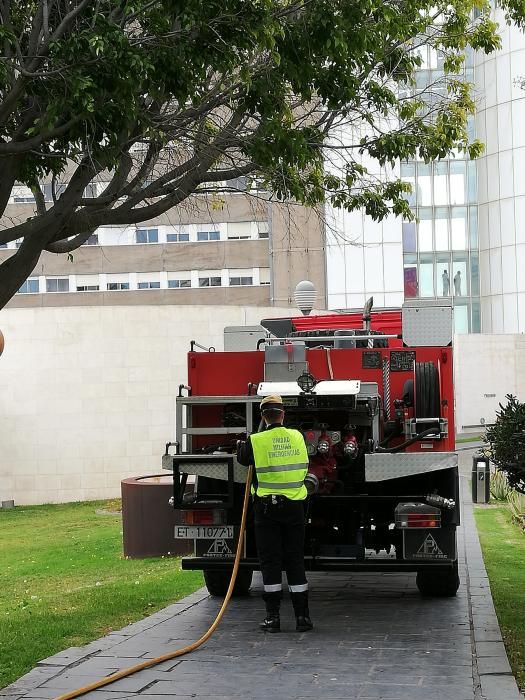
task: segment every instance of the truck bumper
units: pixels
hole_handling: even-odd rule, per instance
[[[373,558],[359,561],[351,560],[346,561],[339,558],[318,560],[310,557],[305,557],[305,567],[307,571],[340,571],[373,572],[416,572],[428,570],[450,570],[456,565],[456,561],[451,559],[430,561],[406,561],[387,558]],[[234,562],[233,558],[225,558],[217,559],[202,557],[182,558],[182,570],[231,570]],[[239,564],[240,568],[255,570],[261,570],[258,559],[245,558],[241,560]]]

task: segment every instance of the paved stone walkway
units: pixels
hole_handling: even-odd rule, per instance
[[[496,619],[470,504],[465,501],[460,540],[460,572],[462,585],[455,599],[423,599],[417,592],[414,574],[311,574],[311,613],[316,627],[313,633],[295,634],[290,600],[284,600],[281,635],[265,635],[256,628],[264,612],[258,589],[247,599],[233,600],[220,627],[206,645],[190,655],[141,672],[83,697],[93,700],[136,698],[140,700],[165,700],[170,696],[178,699],[223,700],[234,698],[309,700],[313,698],[351,700],[522,700],[509,666]],[[150,617],[81,648],[71,648],[38,664],[31,672],[0,693],[12,700],[47,700],[123,668],[183,646],[199,638],[214,618],[220,602],[200,591]]]

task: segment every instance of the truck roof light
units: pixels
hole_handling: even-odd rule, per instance
[[[301,390],[306,393],[310,393],[315,386],[317,382],[315,378],[309,372],[305,372],[299,376],[297,380],[297,383]]]

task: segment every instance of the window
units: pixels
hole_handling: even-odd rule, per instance
[[[476,163],[471,161],[468,164],[468,199],[469,203],[476,203],[477,199],[477,178]]]
[[[475,119],[471,114],[467,119],[467,129],[468,139],[469,143],[471,143],[475,140],[476,134],[475,123]]]
[[[267,221],[262,221],[260,222],[256,222],[256,225],[259,239],[268,239],[269,237],[269,222]]]
[[[158,243],[158,228],[152,228],[150,229],[137,229],[136,234],[136,243],[141,244]]]
[[[17,293],[26,294],[35,293],[39,293],[39,282],[38,278],[29,278],[20,288]]]
[[[46,281],[46,291],[51,293],[56,292],[69,292],[69,278],[47,278]]]
[[[453,280],[451,280],[451,289],[455,297],[468,296],[469,292],[468,288],[467,263],[467,258],[466,254],[453,254],[453,266],[452,270],[453,274]]]
[[[212,230],[208,231],[197,231],[197,241],[215,241],[220,240],[220,231],[216,230]]]
[[[89,183],[84,190],[83,197],[86,198],[96,198],[97,196],[97,187],[96,183]]]
[[[259,273],[260,285],[270,285],[270,269],[268,268],[259,268]]]
[[[467,165],[465,161],[450,161],[450,198],[451,204],[464,204],[466,201],[466,188],[467,180],[466,169]]]
[[[247,190],[248,181],[246,176],[243,176],[226,181],[225,185],[229,189],[237,190],[242,192]]]
[[[139,289],[160,289],[160,281],[147,281],[143,282],[138,282],[137,287]]]
[[[452,250],[467,250],[467,213],[466,208],[460,207],[456,207],[452,209],[451,230],[451,234]]]
[[[107,291],[113,291],[130,290],[129,275],[125,273],[117,274],[119,273],[107,274],[106,287]]]
[[[423,297],[433,297],[435,293],[434,290],[434,265],[432,256],[426,255],[420,256],[419,273],[419,289],[418,296]]]
[[[415,222],[403,222],[402,225],[403,250],[405,253],[416,252],[416,226]]]
[[[230,277],[229,282],[231,287],[232,286],[248,286],[253,285],[253,277],[243,276],[241,277]]]
[[[478,238],[477,215],[477,207],[471,206],[469,209],[469,221],[470,241],[470,245],[471,249],[477,249],[478,245]]]
[[[405,298],[413,298],[418,296],[418,289],[417,266],[415,260],[415,255],[413,261],[408,259],[409,256],[405,256],[404,273],[404,294]]]
[[[53,187],[51,183],[45,183],[41,185],[42,191],[46,202],[53,202]],[[55,183],[55,198],[58,200],[65,190],[68,184],[64,183]],[[83,196],[88,196],[87,194]]]
[[[119,227],[111,226],[109,227],[102,227],[98,229],[97,233],[100,245],[109,246],[125,245],[133,243],[136,238],[136,230],[128,229],[125,227]]]
[[[471,267],[471,296],[479,296],[480,292],[479,269],[479,261],[478,254],[473,252],[470,259]]]
[[[448,203],[447,178],[447,162],[439,162],[434,164],[434,176],[433,180],[434,192],[434,205],[445,205]]]
[[[436,260],[436,274],[437,296],[443,296],[448,297],[452,295],[451,287],[452,285],[452,281],[450,277],[450,262],[448,254],[438,254]]]
[[[168,280],[168,288],[191,288],[191,280],[189,279],[171,279],[173,280]]]
[[[426,164],[418,164],[417,189],[418,206],[430,206],[432,203],[432,189],[431,166]]]
[[[444,251],[449,250],[448,229],[448,208],[437,208],[435,211],[434,228],[435,226],[435,249],[438,251]]]
[[[481,333],[481,318],[480,301],[472,301],[472,319],[471,332],[476,333]]]
[[[98,233],[95,233],[90,235],[88,239],[85,241],[84,245],[99,245]]]
[[[411,163],[401,163],[401,180],[411,185],[411,192],[405,194],[404,196],[407,200],[410,206],[415,206],[416,202],[415,170],[415,164]]]
[[[160,280],[160,273],[142,273],[137,273],[137,289],[141,290],[148,289],[160,289],[161,285]]]
[[[418,244],[419,252],[429,252],[433,250],[432,231],[432,209],[420,209],[419,217],[420,219],[418,225]]]
[[[187,242],[190,240],[189,233],[168,233],[167,236],[167,242]]]
[[[18,185],[13,187],[12,191],[12,195],[14,203],[31,203],[35,202],[34,196],[30,188],[22,185]]]
[[[428,47],[424,45],[417,46],[413,49],[413,53],[421,60],[418,66],[419,69],[429,68],[428,53]]]
[[[234,223],[228,223],[227,228],[227,236],[229,240],[250,239],[251,237],[251,222],[236,222]]]
[[[427,89],[431,81],[431,75],[430,71],[426,70],[417,70],[415,75],[416,83],[418,90],[422,90]]]
[[[99,274],[92,274],[90,275],[77,275],[75,279],[76,285],[76,291],[78,292],[99,291]]]
[[[203,288],[204,287],[214,287],[221,286],[222,281],[220,276],[212,276],[210,277],[199,277],[199,287]]]
[[[468,306],[465,304],[455,304],[454,309],[454,327],[455,333],[462,334],[468,333]]]

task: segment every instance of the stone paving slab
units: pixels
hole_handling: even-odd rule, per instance
[[[260,577],[256,577],[254,590],[248,598],[233,600],[217,631],[201,649],[183,658],[170,660],[83,696],[88,700],[163,700],[167,698],[208,700],[282,698],[293,700],[443,700],[523,700],[512,675],[499,630],[470,504],[466,492],[459,546],[461,586],[456,599],[423,599],[415,588],[415,574],[327,573],[311,574],[311,611],[316,629],[311,633],[295,634],[290,599],[283,600],[282,634],[266,636],[257,629],[264,611],[260,593]],[[203,634],[215,617],[221,601],[210,598],[203,589],[157,613],[81,648],[68,649],[40,662],[34,670],[0,693],[7,700],[50,700],[63,693],[140,662],[191,643]]]

